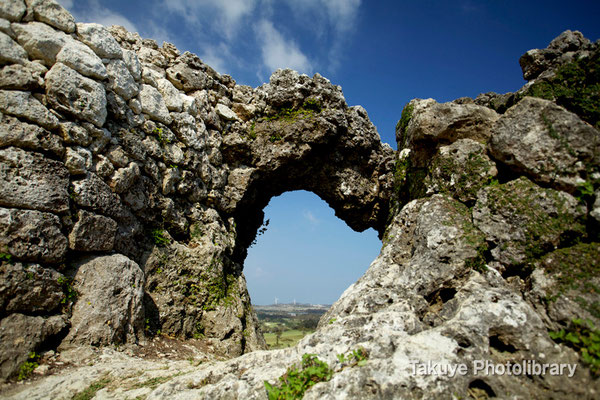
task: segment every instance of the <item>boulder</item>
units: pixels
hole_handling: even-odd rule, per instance
[[[4,315],[12,313],[37,314],[50,314],[58,308],[65,297],[62,284],[66,279],[63,275],[51,268],[45,268],[37,264],[26,264],[18,262],[13,263],[3,262],[0,266],[0,312]]]
[[[43,76],[47,70],[42,65],[35,63],[28,63],[28,65],[14,64],[6,66],[0,70],[0,89],[26,90],[34,90],[43,86]]]
[[[111,217],[117,219],[122,218],[126,215],[126,211],[121,202],[119,197],[114,193],[107,184],[94,173],[89,173],[86,177],[80,180],[73,181],[73,195],[75,203],[79,206]]]
[[[33,210],[24,210],[0,208],[0,248],[2,252],[8,253],[20,260],[48,263],[58,263],[63,261],[67,250],[67,238],[62,234],[60,221],[56,215]]]
[[[10,1],[4,1],[0,2],[0,18],[6,19],[10,21],[20,21],[27,9],[24,0],[12,0]]]
[[[585,224],[583,220],[586,210],[568,193],[540,187],[523,177],[505,184],[484,187],[478,194],[478,198],[473,210],[473,219],[475,226],[485,234],[487,242],[492,244],[491,256],[505,266],[517,267],[523,266],[534,261],[539,257],[577,238],[585,237],[586,233]]]
[[[494,127],[490,145],[491,154],[497,159],[511,168],[514,172],[526,175],[536,182],[574,193],[578,186],[585,182],[589,167],[600,165],[600,132],[582,120],[578,116],[547,100],[527,96],[503,115]]]
[[[0,110],[4,113],[24,118],[41,126],[48,129],[54,129],[58,127],[58,120],[56,116],[51,113],[47,108],[28,92],[7,90],[0,90]]]
[[[4,33],[0,31],[0,64],[17,63],[23,64],[28,60],[28,56],[26,51],[17,43],[10,37]]]
[[[165,124],[169,125],[172,121],[169,111],[162,96],[158,90],[150,85],[143,84],[139,95],[139,99],[141,103],[142,112],[148,115],[152,118]]]
[[[438,103],[432,99],[421,100],[417,99],[411,101],[407,107],[412,111],[406,126],[395,133],[400,148],[416,146],[420,143],[451,143],[459,139],[472,139],[484,143],[488,141],[491,136],[492,127],[499,116],[496,112],[486,107],[474,104]]]
[[[80,175],[85,174],[91,169],[92,165],[92,153],[88,150],[84,148],[80,147],[67,147],[65,157],[65,165],[69,171],[71,175]]]
[[[109,79],[109,83],[108,87],[123,98],[124,100],[128,100],[138,94],[139,88],[125,63],[121,60],[112,60],[107,64],[107,68]]]
[[[107,256],[93,256],[82,260],[75,264],[76,271],[73,282],[73,288],[78,292],[78,298],[72,309],[71,330],[60,346],[63,349],[78,345],[91,345],[96,346],[112,344],[121,344],[135,342],[143,336],[144,322],[143,296],[144,274],[136,263],[125,256],[118,254]]]
[[[65,149],[59,136],[44,129],[38,126],[19,121],[18,119],[4,114],[0,116],[0,147],[5,147],[14,146],[30,150],[51,152],[60,157],[64,154]]]
[[[136,81],[140,81],[142,74],[142,67],[140,62],[135,51],[129,50],[123,50],[123,60],[127,66],[131,74]]]
[[[166,71],[167,78],[177,89],[182,90],[187,93],[188,92],[196,90],[201,90],[210,87],[211,79],[204,71],[190,68],[187,64],[178,63],[173,66],[168,68]]]
[[[56,61],[56,57],[65,44],[73,40],[70,36],[61,31],[57,31],[48,25],[40,22],[32,22],[24,24],[12,24],[11,26],[17,36],[17,40],[22,47],[26,50],[30,58],[42,60],[48,67],[52,66]]]
[[[72,40],[65,44],[57,55],[55,60],[75,70],[85,76],[98,79],[105,79],[108,77],[107,70],[101,59],[86,45],[76,40]]]
[[[99,127],[103,126],[107,116],[107,103],[105,90],[103,85],[91,79],[85,77],[74,70],[61,63],[56,63],[46,75],[46,94],[50,105],[58,111],[67,113],[77,118],[90,122]]]
[[[75,18],[65,9],[54,0],[27,0],[26,2],[33,12],[33,17],[37,20],[48,24],[67,33],[71,33],[75,31]]]
[[[83,251],[111,251],[114,246],[114,242],[117,229],[117,223],[111,218],[91,213],[81,209],[78,213],[78,219],[73,228],[69,236],[69,246],[72,250]]]
[[[26,151],[13,147],[0,150],[0,206],[34,209],[56,213],[62,213],[69,210],[69,195],[68,191],[69,179],[69,173],[63,164],[45,157],[38,153]]]
[[[92,23],[77,23],[77,34],[80,40],[87,45],[101,58],[122,58],[122,50],[118,43],[106,28],[100,24]]]
[[[61,333],[67,326],[64,316],[53,316],[48,318],[44,318],[40,316],[28,316],[21,314],[12,314],[0,320],[0,380],[5,380],[10,377],[16,377],[22,364],[28,360],[30,353],[38,351],[47,342]]]

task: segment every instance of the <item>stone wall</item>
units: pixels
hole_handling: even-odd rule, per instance
[[[364,108],[347,106],[340,88],[317,74],[311,78],[286,69],[275,72],[269,83],[255,89],[237,84],[230,76],[219,74],[191,53],[181,53],[168,42],[161,46],[123,28],[77,23],[69,13],[53,1],[18,1],[1,3],[0,62],[0,250],[2,261],[1,321],[4,346],[12,347],[28,323],[49,326],[45,335],[37,334],[17,349],[18,357],[2,352],[3,378],[13,373],[30,352],[48,348],[133,342],[158,333],[187,338],[205,338],[217,351],[229,357],[266,347],[251,306],[242,269],[245,254],[263,220],[262,210],[271,197],[290,190],[308,189],[327,201],[349,226],[359,231],[372,227],[383,233],[387,217],[394,152],[382,143]]]

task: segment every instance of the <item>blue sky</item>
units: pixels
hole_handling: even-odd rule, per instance
[[[516,90],[524,84],[518,62],[519,57],[529,49],[544,47],[565,29],[581,30],[592,42],[600,37],[600,1],[456,0],[452,1],[316,0],[149,0],[141,1],[105,0],[58,0],[81,22],[98,22],[106,25],[119,24],[148,38],[174,43],[180,50],[194,52],[219,72],[230,74],[240,84],[257,86],[265,82],[276,68],[289,67],[310,75],[317,72],[342,86],[348,104],[364,106],[383,139],[395,148],[394,128],[404,105],[413,98],[434,98],[441,102],[464,96],[475,97],[480,93],[490,91],[502,93]],[[265,212],[273,225],[250,252],[245,272],[255,304],[270,303],[277,296],[283,301],[333,302],[347,285],[358,278],[377,254],[380,246],[373,231],[349,239],[354,233],[335,217],[324,202],[302,193],[291,193],[273,201]],[[293,253],[294,243],[314,243],[315,248]],[[322,276],[319,287],[309,288],[315,276]],[[368,255],[365,262],[362,257],[343,257],[352,252]],[[321,223],[311,227],[308,215],[312,215]],[[300,261],[303,253],[314,257]],[[290,237],[289,247],[281,242]],[[258,276],[262,270],[268,278]],[[338,252],[336,257],[327,251]]]

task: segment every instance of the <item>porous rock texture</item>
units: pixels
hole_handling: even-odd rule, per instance
[[[431,99],[410,101],[397,127],[398,152],[383,144],[362,106],[347,107],[341,89],[317,74],[312,77],[280,69],[260,88],[237,85],[231,77],[217,73],[195,56],[166,43],[162,47],[122,28],[78,23],[52,0],[1,2],[0,15],[12,29],[1,42],[4,66],[0,72],[0,247],[1,379],[14,379],[33,351],[44,355],[41,361],[59,359],[72,365],[23,385],[5,385],[2,396],[15,399],[70,398],[93,387],[98,398],[196,399],[267,399],[264,381],[273,383],[307,353],[315,354],[337,371],[329,382],[318,383],[306,392],[304,399],[373,398],[566,398],[597,398],[600,387],[592,369],[574,349],[551,339],[549,332],[572,328],[573,319],[586,318],[598,326],[598,258],[599,134],[593,112],[580,113],[574,105],[524,96],[534,83],[511,95],[492,94],[441,104]],[[362,278],[350,286],[320,321],[319,328],[293,348],[266,351],[246,286],[242,268],[247,251],[263,221],[263,209],[272,197],[300,188],[318,194],[352,230],[377,229],[384,243],[381,252]],[[414,374],[414,362],[470,365],[475,359],[500,363],[534,360],[547,363],[579,363],[574,376],[477,375],[471,368],[465,375]],[[569,63],[583,64],[595,59],[599,46],[570,30],[553,41],[544,60],[533,53],[522,59],[525,78],[550,79]],[[140,359],[155,336],[201,345],[204,363],[167,360],[166,354]],[[349,366],[336,356],[362,348],[368,353],[366,364]],[[35,373],[47,375],[48,365],[41,365]]]

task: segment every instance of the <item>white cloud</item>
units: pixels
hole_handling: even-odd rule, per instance
[[[191,23],[200,24],[208,23],[212,25],[213,29],[222,31],[229,40],[234,37],[242,23],[242,19],[254,10],[257,0],[164,0],[163,4],[168,10],[181,16]],[[216,11],[218,15],[217,20],[208,20],[204,17],[212,15],[211,11]]]
[[[57,1],[60,5],[66,9],[72,9],[73,5],[73,0],[57,0]]]
[[[124,26],[128,30],[132,32],[140,32],[135,24],[130,20],[124,16],[109,9],[101,5],[98,0],[91,0],[86,7],[78,7],[73,10],[73,0],[61,0],[61,5],[70,10],[78,22],[91,22],[98,23],[105,26],[118,25]]]
[[[203,62],[209,65],[214,69],[221,74],[230,73],[230,62],[227,60],[235,60],[235,57],[232,55],[229,46],[223,42],[215,46],[211,45],[207,45],[203,47],[204,51],[200,56]]]
[[[279,68],[290,68],[306,74],[312,73],[313,67],[306,55],[299,49],[297,44],[291,40],[286,40],[283,36],[273,25],[270,21],[265,20],[261,20],[256,27],[256,34],[260,44],[263,63],[271,72]]]
[[[323,4],[327,9],[330,22],[335,28],[338,33],[343,33],[353,29],[357,13],[361,3],[361,0],[321,0]]]
[[[314,215],[311,211],[305,210],[303,213],[304,218],[313,226],[315,226],[319,225],[321,221],[315,216]]]

